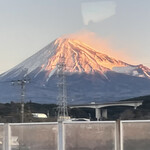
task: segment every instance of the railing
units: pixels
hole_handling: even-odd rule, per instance
[[[150,150],[150,120],[144,120],[142,121],[87,121],[73,122],[37,123],[20,123],[0,124],[0,150]]]

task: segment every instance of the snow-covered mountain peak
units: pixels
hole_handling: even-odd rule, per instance
[[[97,66],[101,65],[103,67],[110,69],[112,69],[113,66],[123,66],[127,65],[127,64],[121,61],[115,60],[117,59],[112,58],[105,54],[101,53],[100,54],[100,49],[98,50],[97,48],[97,50],[93,48],[87,44],[82,42],[78,40],[66,38],[60,38],[55,41],[56,46],[57,45],[58,45],[58,49],[61,50],[61,54],[65,55],[65,59],[66,58],[70,56],[69,54],[71,54],[68,52],[71,52],[72,56],[76,56],[77,54],[77,62],[81,62],[80,63],[85,65],[84,62],[85,64],[85,59],[83,58],[89,59],[92,66],[94,68],[97,70],[99,69],[97,67],[97,69],[93,66],[92,62],[93,63]],[[86,64],[87,64],[90,62],[88,61]]]
[[[38,70],[37,74],[41,72],[42,71],[46,71],[49,75],[56,70],[57,63],[58,63],[61,56],[65,56],[65,60],[66,68],[67,72],[76,72],[80,73],[84,72],[87,73],[91,73],[98,72],[103,74],[105,72],[111,69],[115,66],[125,66],[126,64],[122,62],[108,56],[99,52],[100,51],[94,49],[88,45],[80,41],[74,39],[64,38],[58,38],[37,53],[32,56],[12,69],[12,70],[16,70],[14,74],[16,76],[23,70],[27,70],[27,75],[35,70]],[[11,70],[3,74],[4,75],[11,71]]]
[[[75,73],[88,73],[92,74],[96,72],[100,73],[100,74],[105,76],[106,71],[114,71],[120,73],[122,73],[134,76],[145,77],[149,77],[149,75],[150,69],[142,65],[134,66],[108,56],[108,55],[101,53],[100,54],[100,49],[97,50],[93,48],[87,44],[75,39],[67,38],[59,38],[54,41],[35,54],[18,65],[12,69],[0,76],[4,76],[10,73],[11,77],[16,77],[23,72],[27,72],[25,73],[28,74],[33,73],[35,77],[36,76],[40,73],[42,72],[46,72],[46,76],[47,80],[56,72],[58,63],[60,58],[63,56],[66,67],[66,72]]]

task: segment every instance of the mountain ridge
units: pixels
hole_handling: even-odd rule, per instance
[[[25,78],[27,76],[31,78],[31,83],[27,85],[26,96],[27,100],[31,100],[35,102],[46,103],[50,102],[55,104],[57,101],[58,90],[57,87],[57,65],[62,55],[65,59],[64,62],[66,66],[66,74],[68,94],[68,103],[88,103],[92,101],[102,102],[113,101],[130,98],[138,96],[148,95],[150,87],[150,69],[142,65],[131,65],[120,60],[118,60],[100,52],[100,50],[96,50],[84,43],[73,39],[58,38],[35,54],[13,68],[4,73],[0,75],[0,81],[9,81],[21,79]],[[13,88],[8,84],[3,84],[3,86],[0,85],[0,91],[2,92],[0,96],[0,102],[7,102],[19,99],[19,88]],[[8,95],[7,91],[10,91]]]

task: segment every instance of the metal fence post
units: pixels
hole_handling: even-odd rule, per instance
[[[11,134],[10,130],[10,126],[7,122],[7,124],[4,124],[4,129],[3,134],[4,132],[3,141],[3,150],[11,150],[11,144],[10,146],[11,141],[10,137],[11,139],[11,135],[9,134]]]
[[[64,145],[65,147],[64,140],[64,128],[63,121],[59,121],[58,124],[58,150],[65,150]]]
[[[124,142],[123,131],[124,133],[123,126],[123,121],[120,121],[120,150],[123,150],[124,149],[123,145],[124,147]]]
[[[117,120],[116,123],[116,150],[121,150],[121,131],[120,124],[120,120]]]

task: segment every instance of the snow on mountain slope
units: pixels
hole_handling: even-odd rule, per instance
[[[129,66],[121,67],[113,67],[112,70],[113,71],[120,73],[121,73],[133,76],[140,77],[150,78],[150,69],[142,65],[133,66],[131,65],[127,65]]]

